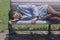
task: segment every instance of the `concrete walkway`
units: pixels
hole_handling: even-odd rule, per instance
[[[4,33],[0,33],[0,40],[6,40],[6,39],[8,32],[2,32]]]
[[[34,34],[34,35],[29,34],[25,34],[26,33],[24,32],[16,32],[19,33],[15,35],[11,35],[11,40],[31,40],[29,39],[34,40],[49,40],[49,35],[46,35],[42,34],[38,35]],[[55,31],[54,33],[56,34],[51,35],[51,39],[54,40],[60,40],[60,30],[59,32]],[[0,40],[8,40],[8,31],[5,32],[1,33],[0,34]],[[20,34],[23,33],[24,33],[24,34]],[[45,33],[45,32],[44,31],[44,33]]]

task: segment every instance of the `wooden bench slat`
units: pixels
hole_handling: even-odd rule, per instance
[[[52,5],[53,8],[57,10],[60,10],[60,0],[11,0],[11,3],[10,1],[12,8],[13,9],[17,9],[15,8],[19,5],[29,4],[36,5],[40,5],[43,4],[41,5],[47,4]]]
[[[60,2],[60,0],[11,0],[11,2]]]
[[[27,21],[22,21],[12,22],[10,19],[9,23],[12,24],[31,24],[31,20]],[[35,22],[37,23],[35,24],[49,24],[51,22],[44,20],[39,20]]]

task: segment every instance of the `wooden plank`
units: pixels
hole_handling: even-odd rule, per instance
[[[60,0],[11,0],[11,2],[60,2]]]
[[[16,22],[12,22],[12,20],[10,20],[9,23],[12,24],[31,24],[31,20],[25,21],[21,21],[21,20]],[[49,24],[51,22],[44,20],[45,21],[41,20],[36,21],[36,24]]]

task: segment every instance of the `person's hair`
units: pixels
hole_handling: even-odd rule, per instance
[[[9,19],[13,20],[14,18],[13,17],[14,13],[13,12],[17,10],[10,10],[9,15]]]

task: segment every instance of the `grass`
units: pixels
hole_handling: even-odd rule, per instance
[[[0,0],[0,31],[5,30],[7,30],[8,26],[7,24],[8,22],[8,13],[10,4],[9,6],[10,2],[10,0]],[[38,29],[39,28],[44,28],[48,29],[48,25],[33,25],[35,26],[31,25],[13,25],[13,28],[17,29],[24,28],[28,28],[29,27]],[[55,30],[60,29],[60,24],[54,24],[51,26],[53,27],[51,28]]]
[[[37,29],[48,30],[48,26],[50,25],[45,24],[43,25],[13,25],[13,28],[18,30],[21,29],[26,29],[30,28]],[[60,24],[52,24],[51,26],[51,30],[60,30]]]
[[[8,17],[9,5],[9,0],[0,0],[0,31],[3,30],[7,29],[7,27]]]

